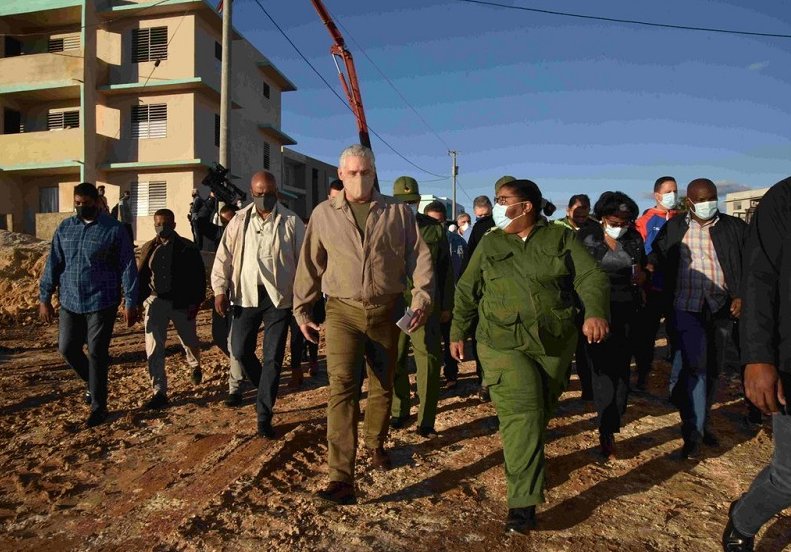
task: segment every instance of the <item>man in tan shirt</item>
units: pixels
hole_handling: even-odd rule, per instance
[[[227,225],[216,254],[211,276],[211,284],[215,297],[215,310],[222,316],[232,311],[229,349],[231,356],[239,361],[247,377],[258,386],[256,405],[258,421],[258,435],[271,440],[276,437],[272,424],[273,410],[277,395],[292,304],[292,286],[304,234],[304,224],[297,215],[278,202],[278,190],[274,175],[268,171],[260,171],[252,176],[250,189],[253,203],[239,211]],[[259,328],[263,322],[264,334],[262,347],[263,364],[256,355],[256,342]]]
[[[413,282],[411,309],[415,312],[408,330],[414,330],[424,324],[432,303],[433,275],[430,251],[419,234],[414,214],[407,206],[374,190],[375,160],[371,150],[356,144],[342,151],[338,173],[344,185],[343,192],[316,207],[310,218],[294,286],[294,315],[305,337],[317,343],[319,326],[311,320],[311,309],[322,293],[327,296],[326,319],[327,362],[330,387],[328,411],[329,486],[317,494],[324,499],[341,505],[355,502],[353,483],[357,437],[360,366],[364,357],[368,362],[368,399],[365,418],[364,438],[375,468],[385,470],[391,468],[390,459],[383,447],[387,434],[399,333],[396,323],[404,313],[404,294],[409,276]]]

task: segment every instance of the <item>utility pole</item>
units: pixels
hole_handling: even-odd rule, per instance
[[[230,168],[230,134],[231,96],[230,91],[232,40],[232,0],[225,0],[221,3],[223,12],[222,25],[222,49],[221,72],[220,129],[219,163],[226,168]]]
[[[458,172],[458,167],[456,163],[457,152],[454,150],[449,150],[449,154],[452,159],[452,218],[455,223],[457,216],[456,187],[456,184]]]

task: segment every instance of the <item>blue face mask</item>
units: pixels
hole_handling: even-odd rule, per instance
[[[500,205],[499,203],[494,205],[492,212],[492,215],[496,226],[501,229],[504,230],[516,219],[526,215],[525,211],[515,218],[510,218],[505,214],[511,205]],[[518,205],[526,202],[524,201],[513,205]]]

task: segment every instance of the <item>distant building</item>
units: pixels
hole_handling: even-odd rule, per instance
[[[451,220],[453,216],[452,204],[452,200],[446,197],[440,197],[428,194],[421,194],[421,200],[419,204],[418,211],[422,214],[424,208],[430,203],[434,201],[439,201],[445,205],[448,220]],[[463,206],[457,202],[456,207],[456,212],[457,216],[465,211]]]
[[[770,188],[761,188],[742,191],[738,192],[728,193],[725,200],[726,214],[737,217],[749,222],[755,209],[763,196]]]
[[[194,0],[1,0],[0,5],[0,171],[0,219],[14,230],[49,238],[56,224],[73,210],[72,188],[81,181],[105,185],[110,208],[117,203],[121,191],[130,190],[137,242],[154,236],[152,216],[159,207],[174,210],[182,234],[189,236],[187,214],[193,187],[198,187],[219,154],[221,19],[215,9],[216,1]],[[265,167],[279,177],[283,173],[282,146],[296,144],[281,128],[281,93],[297,90],[292,82],[235,30],[233,34],[230,168],[238,186],[246,190],[252,173]]]
[[[284,147],[282,148],[283,168],[281,191],[285,193],[281,200],[284,204],[303,218],[309,218],[311,212],[318,204],[327,199],[330,182],[338,178],[337,167]]]

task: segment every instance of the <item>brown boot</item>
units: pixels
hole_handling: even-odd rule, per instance
[[[353,485],[349,483],[337,481],[331,481],[325,489],[316,493],[317,497],[325,501],[340,505],[356,504],[356,499]]]
[[[390,458],[388,454],[383,447],[378,447],[378,448],[371,450],[372,466],[375,469],[381,471],[387,471],[392,469],[392,463]]]

